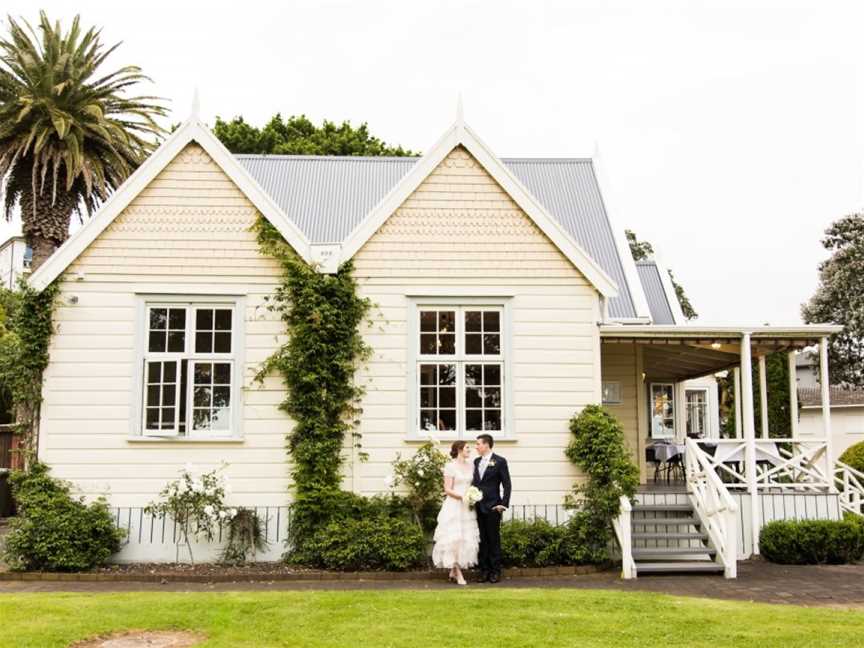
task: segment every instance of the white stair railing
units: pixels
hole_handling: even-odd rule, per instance
[[[686,442],[685,463],[689,498],[704,530],[717,552],[716,560],[723,565],[725,578],[737,578],[737,536],[738,506],[717,474],[715,465],[710,456],[700,448],[694,440],[688,438]]]
[[[613,527],[621,550],[622,566],[622,570],[621,575],[623,579],[633,579],[637,576],[635,561],[632,554],[632,507],[631,503],[627,497],[621,495],[620,502],[619,516],[613,520]]]
[[[835,462],[833,474],[834,484],[838,492],[840,503],[840,507],[843,512],[849,512],[864,516],[864,474],[839,460]]]

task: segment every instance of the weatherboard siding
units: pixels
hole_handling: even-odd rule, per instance
[[[409,316],[413,297],[432,296],[492,297],[509,296],[511,316],[512,422],[509,440],[501,442],[495,449],[508,459],[514,484],[513,503],[522,504],[559,503],[579,476],[562,452],[569,441],[568,420],[585,404],[597,402],[599,393],[599,294],[465,149],[455,149],[355,255],[356,275],[363,294],[375,304],[365,334],[374,351],[371,359],[357,377],[366,390],[360,432],[369,460],[359,465],[354,487],[367,495],[382,490],[395,453],[410,454],[418,443],[406,441],[414,426],[414,415],[409,409],[410,394],[414,387],[409,376],[414,360],[409,354]]]

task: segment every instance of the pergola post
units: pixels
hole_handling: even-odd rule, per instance
[[[821,401],[823,428],[826,446],[827,466],[826,476],[829,483],[829,488],[832,492],[836,491],[833,475],[834,465],[831,423],[830,398],[830,383],[828,361],[828,338],[823,336],[820,340],[819,350],[820,358],[820,379]]]
[[[790,433],[792,438],[797,438],[798,434],[798,409],[796,352],[792,351],[787,354],[787,359],[789,386],[790,420]]]
[[[743,437],[742,432],[742,421],[741,398],[741,383],[740,368],[736,366],[733,370],[733,378],[734,394],[735,438],[740,439]]]
[[[767,381],[766,359],[764,354],[758,357],[758,364],[760,403],[760,417],[761,437],[765,439],[769,438]]]
[[[749,332],[743,332],[741,339],[740,356],[742,407],[743,434],[745,442],[745,452],[746,474],[748,489],[751,499],[751,524],[753,555],[759,555],[760,511],[756,470],[756,449],[752,375],[751,337]]]

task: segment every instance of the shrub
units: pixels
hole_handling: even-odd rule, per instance
[[[423,564],[426,559],[426,543],[421,528],[415,523],[408,520],[383,516],[361,519],[350,519],[334,520],[318,531],[306,545],[306,564],[322,568],[348,571],[363,570],[386,570],[401,571]]]
[[[3,555],[13,569],[55,571],[84,571],[103,564],[118,550],[124,533],[116,527],[106,501],[102,498],[88,505],[80,498],[72,497],[68,483],[50,477],[48,468],[43,464],[36,463],[26,472],[14,472],[10,480],[18,508],[18,516],[12,520]]]
[[[542,519],[530,521],[513,520],[502,525],[501,533],[502,559],[506,567],[536,567],[596,564],[603,564],[609,561],[608,543],[598,540],[587,514],[579,511],[566,525],[554,526]]]
[[[404,485],[407,489],[406,500],[412,509],[416,520],[427,533],[431,534],[435,528],[439,511],[444,497],[443,470],[448,460],[447,456],[438,449],[435,440],[429,440],[420,446],[413,456],[403,459],[399,454],[393,464],[393,475],[387,478],[389,488]]]
[[[763,555],[769,561],[784,564],[843,564],[859,560],[864,554],[864,525],[857,521],[846,519],[838,520],[774,521],[764,526],[760,534],[760,548]]]
[[[257,552],[265,550],[268,545],[264,526],[256,511],[252,509],[241,508],[230,510],[227,518],[226,543],[221,556],[221,562],[230,565],[236,565],[245,563],[251,554],[254,561]]]
[[[864,472],[864,442],[860,442],[852,445],[843,452],[840,457],[840,461],[850,466],[860,472]]]

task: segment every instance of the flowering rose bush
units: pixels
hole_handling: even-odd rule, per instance
[[[198,474],[192,465],[188,464],[181,472],[180,478],[167,484],[160,493],[160,500],[152,502],[144,509],[147,514],[155,516],[169,516],[175,521],[179,529],[178,546],[178,557],[180,544],[185,544],[189,553],[190,562],[194,562],[191,544],[192,538],[203,538],[209,542],[213,541],[221,524],[228,521],[237,515],[237,509],[225,507],[224,501],[226,494],[230,494],[230,485],[221,473],[224,466],[205,473]]]
[[[432,438],[423,444],[412,457],[403,459],[399,454],[393,464],[393,473],[384,480],[389,490],[404,486],[407,490],[406,498],[410,505],[417,521],[426,533],[434,530],[437,514],[444,496],[443,485],[443,469],[448,460],[447,456],[437,448],[437,441]]]

